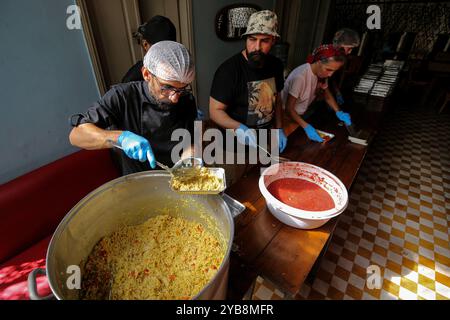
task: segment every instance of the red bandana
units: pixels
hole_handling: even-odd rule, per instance
[[[335,47],[334,45],[330,44],[326,45],[322,45],[315,49],[312,54],[308,56],[307,61],[307,63],[311,64],[318,61],[323,59],[327,59],[338,56],[344,55],[344,52],[342,48]]]

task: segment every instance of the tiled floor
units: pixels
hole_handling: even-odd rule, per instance
[[[305,283],[296,298],[301,299],[450,299],[450,250],[449,246],[450,206],[450,115],[424,111],[403,109],[392,112],[382,130],[373,142],[356,181],[351,192],[348,210],[341,216],[335,233],[312,286]],[[281,299],[285,296],[266,280],[258,278],[253,295],[253,299]],[[377,284],[375,276],[367,273],[369,266],[379,267],[381,279]],[[379,290],[372,287],[379,285]]]

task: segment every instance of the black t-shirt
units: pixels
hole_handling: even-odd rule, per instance
[[[231,118],[244,124],[251,128],[269,128],[272,124],[275,113],[275,108],[276,94],[280,92],[284,88],[283,69],[283,64],[281,60],[271,55],[267,55],[267,60],[264,67],[260,69],[251,68],[242,53],[240,52],[224,62],[217,70],[215,74],[210,94],[212,98],[223,103],[227,106],[226,112]]]
[[[171,150],[180,142],[171,140],[172,132],[180,127],[186,129],[190,132],[192,141],[194,130],[194,124],[197,114],[195,100],[192,95],[180,97],[178,103],[169,110],[163,110],[159,108],[149,91],[147,82],[143,81],[116,85],[111,88],[101,99],[90,107],[86,113],[72,115],[70,121],[72,126],[77,126],[86,123],[93,123],[101,129],[130,131],[146,138],[149,142],[157,160],[172,167]],[[151,169],[148,161],[142,162],[129,158],[122,150],[113,149],[114,153],[123,175]]]
[[[144,79],[142,73],[143,61],[138,61],[136,64],[131,67],[125,75],[122,80],[122,83],[126,83],[136,81],[144,81]]]

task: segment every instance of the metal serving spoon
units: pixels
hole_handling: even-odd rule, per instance
[[[287,158],[278,156],[272,156],[270,152],[258,144],[257,146],[262,150],[275,162],[281,163],[282,162],[290,162],[291,160]]]

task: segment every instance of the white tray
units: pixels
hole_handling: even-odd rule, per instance
[[[324,139],[325,141],[323,142],[327,142],[329,141],[335,137],[335,135],[324,131],[319,130],[315,130],[319,133],[320,136],[321,134],[321,138],[323,138],[322,135],[327,137],[330,139],[326,140]]]

